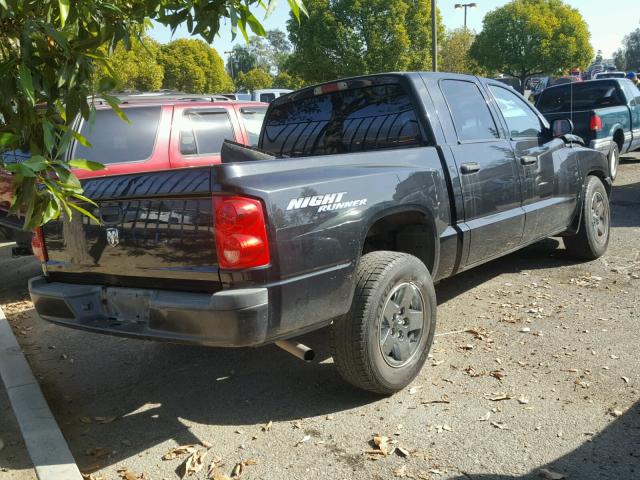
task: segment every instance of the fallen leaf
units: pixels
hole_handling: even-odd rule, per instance
[[[125,468],[119,468],[117,471],[118,476],[122,479],[127,480],[138,480],[143,478],[142,474],[139,476],[135,474],[129,470]]]
[[[518,398],[518,402],[521,404],[527,404],[529,403],[529,399],[523,395]]]
[[[185,461],[182,468],[182,472],[181,478],[189,477],[198,473],[202,469],[204,465],[204,461],[208,453],[206,450],[201,452],[197,451],[193,452]]]
[[[269,431],[272,429],[273,421],[269,421],[267,424],[261,427],[262,431],[265,432]]]
[[[532,330],[528,327],[524,327],[519,330],[522,333],[528,333]]]
[[[296,447],[310,440],[311,436],[310,435],[306,435],[294,445]]]
[[[245,469],[246,466],[253,465],[257,464],[257,461],[249,459],[250,460],[244,460],[236,464],[233,469],[231,474],[231,478],[240,478],[243,473],[244,473]]]
[[[491,401],[499,401],[508,400],[512,398],[510,395],[506,394],[498,393],[500,394],[494,394],[494,396],[487,398]]]
[[[79,420],[82,423],[89,424],[93,423],[93,421],[91,417],[83,416],[84,417],[80,417]]]
[[[403,465],[393,470],[393,476],[399,478],[403,478],[409,476],[407,472],[407,465]]]
[[[505,370],[504,369],[501,369],[493,371],[490,372],[490,376],[491,376],[499,380],[501,380],[507,375]]]
[[[172,460],[182,455],[188,454],[192,454],[197,451],[196,445],[183,445],[170,449],[166,454],[162,456],[162,460]]]
[[[112,451],[111,449],[107,448],[99,447],[95,447],[97,448],[92,448],[88,449],[85,451],[85,455],[100,458],[106,457],[110,455]]]
[[[414,386],[409,389],[409,394],[412,395],[416,394],[422,387],[420,386]]]
[[[209,471],[207,475],[208,478],[212,480],[230,480],[230,478],[226,475],[221,472],[217,467],[215,467]]]
[[[84,480],[105,480],[105,477],[102,476],[94,473],[90,473],[88,474],[81,474]]]
[[[405,458],[410,456],[410,452],[406,449],[404,447],[398,446],[397,446],[395,450],[400,456],[405,457]]]
[[[205,448],[209,449],[213,447],[213,446],[210,442],[206,441],[201,441],[201,445]]]
[[[482,417],[478,418],[478,421],[488,421],[491,415],[491,414],[490,410],[489,412],[486,412]]]
[[[491,422],[491,425],[496,428],[501,429],[506,429],[509,428],[504,425],[504,424],[497,422]]]
[[[627,377],[623,376],[621,378],[624,382],[628,384],[630,381],[631,380]]]
[[[296,421],[295,423],[294,421],[293,428],[296,429],[302,429],[302,425],[300,421]]]
[[[93,417],[93,421],[96,423],[103,424],[107,424],[111,423],[117,419],[119,417],[116,415],[112,416],[101,416]]]
[[[611,410],[610,413],[611,415],[617,418],[623,415],[623,412],[621,410],[615,409],[613,410]]]
[[[561,474],[545,468],[543,468],[538,471],[538,475],[546,480],[560,480],[568,478],[563,474]]]
[[[391,448],[392,448],[389,444],[389,438],[385,436],[375,435],[373,438],[373,442],[381,454],[386,455],[391,454]]]

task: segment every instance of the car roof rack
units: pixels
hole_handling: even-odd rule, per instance
[[[232,100],[221,95],[209,94],[189,94],[181,92],[168,91],[152,92],[144,92],[125,91],[121,92],[113,92],[111,96],[118,98],[121,104],[155,103],[162,102],[231,102]],[[98,104],[107,104],[105,99],[98,96],[93,100]]]

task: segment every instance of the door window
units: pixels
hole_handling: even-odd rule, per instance
[[[260,98],[259,100],[260,102],[271,103],[276,97],[274,93],[262,93],[264,94],[260,94]]]
[[[80,132],[90,143],[92,147],[86,147],[77,143],[75,148],[74,157],[81,158],[105,164],[114,164],[147,160],[151,156],[155,144],[161,113],[161,107],[155,106],[153,107],[144,107],[126,108],[125,113],[130,122],[121,120],[112,109],[97,110],[94,122],[84,122]]]
[[[489,88],[496,100],[499,108],[506,122],[509,132],[510,138],[527,138],[539,136],[542,132],[541,122],[539,118],[536,114],[525,102],[512,92],[498,86],[490,85]]]
[[[234,140],[235,136],[230,119],[226,111],[201,111],[191,110],[184,113],[182,130],[180,137],[180,153],[183,155],[193,155],[216,154],[220,153],[223,141],[226,139]]]
[[[266,113],[267,108],[258,106],[256,107],[242,107],[240,110],[240,117],[244,123],[247,134],[250,147],[251,146],[257,146],[259,138],[259,136]]]
[[[441,82],[441,89],[449,106],[459,141],[474,141],[491,140],[499,138],[497,127],[487,104],[478,87],[472,82],[457,80],[446,80]]]

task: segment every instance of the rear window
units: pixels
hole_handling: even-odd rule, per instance
[[[265,107],[242,107],[240,110],[240,115],[245,127],[248,137],[249,145],[255,147],[258,143],[260,133],[266,112],[267,108]]]
[[[128,123],[119,118],[113,110],[97,110],[94,122],[85,122],[81,129],[81,133],[90,143],[93,147],[85,147],[77,143],[73,157],[81,158],[106,164],[113,164],[146,160],[151,156],[155,143],[161,112],[161,107],[155,106],[153,107],[129,108],[123,110],[131,123]]]
[[[569,85],[553,88],[543,91],[536,106],[543,113],[567,112],[572,111],[590,110],[607,107],[623,105],[624,101],[619,92],[615,82],[610,82],[588,81],[590,82],[574,83]]]
[[[184,113],[183,125],[180,137],[180,153],[183,155],[196,155],[215,154],[220,153],[222,145],[225,139],[235,140],[235,138],[232,125],[228,114],[225,110],[209,111],[199,111],[191,110]]]
[[[260,96],[259,101],[262,102],[269,103],[273,101],[276,97],[274,93],[262,93],[264,94],[260,94]]]
[[[419,145],[423,143],[416,113],[411,99],[399,84],[388,84],[356,88],[309,97],[275,106],[271,109],[265,125],[261,148],[275,155],[292,157],[312,155],[323,155],[366,151]]]

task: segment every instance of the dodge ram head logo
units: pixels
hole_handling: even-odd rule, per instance
[[[107,228],[106,231],[106,235],[108,244],[113,247],[117,246],[119,243],[119,232],[117,228]]]

